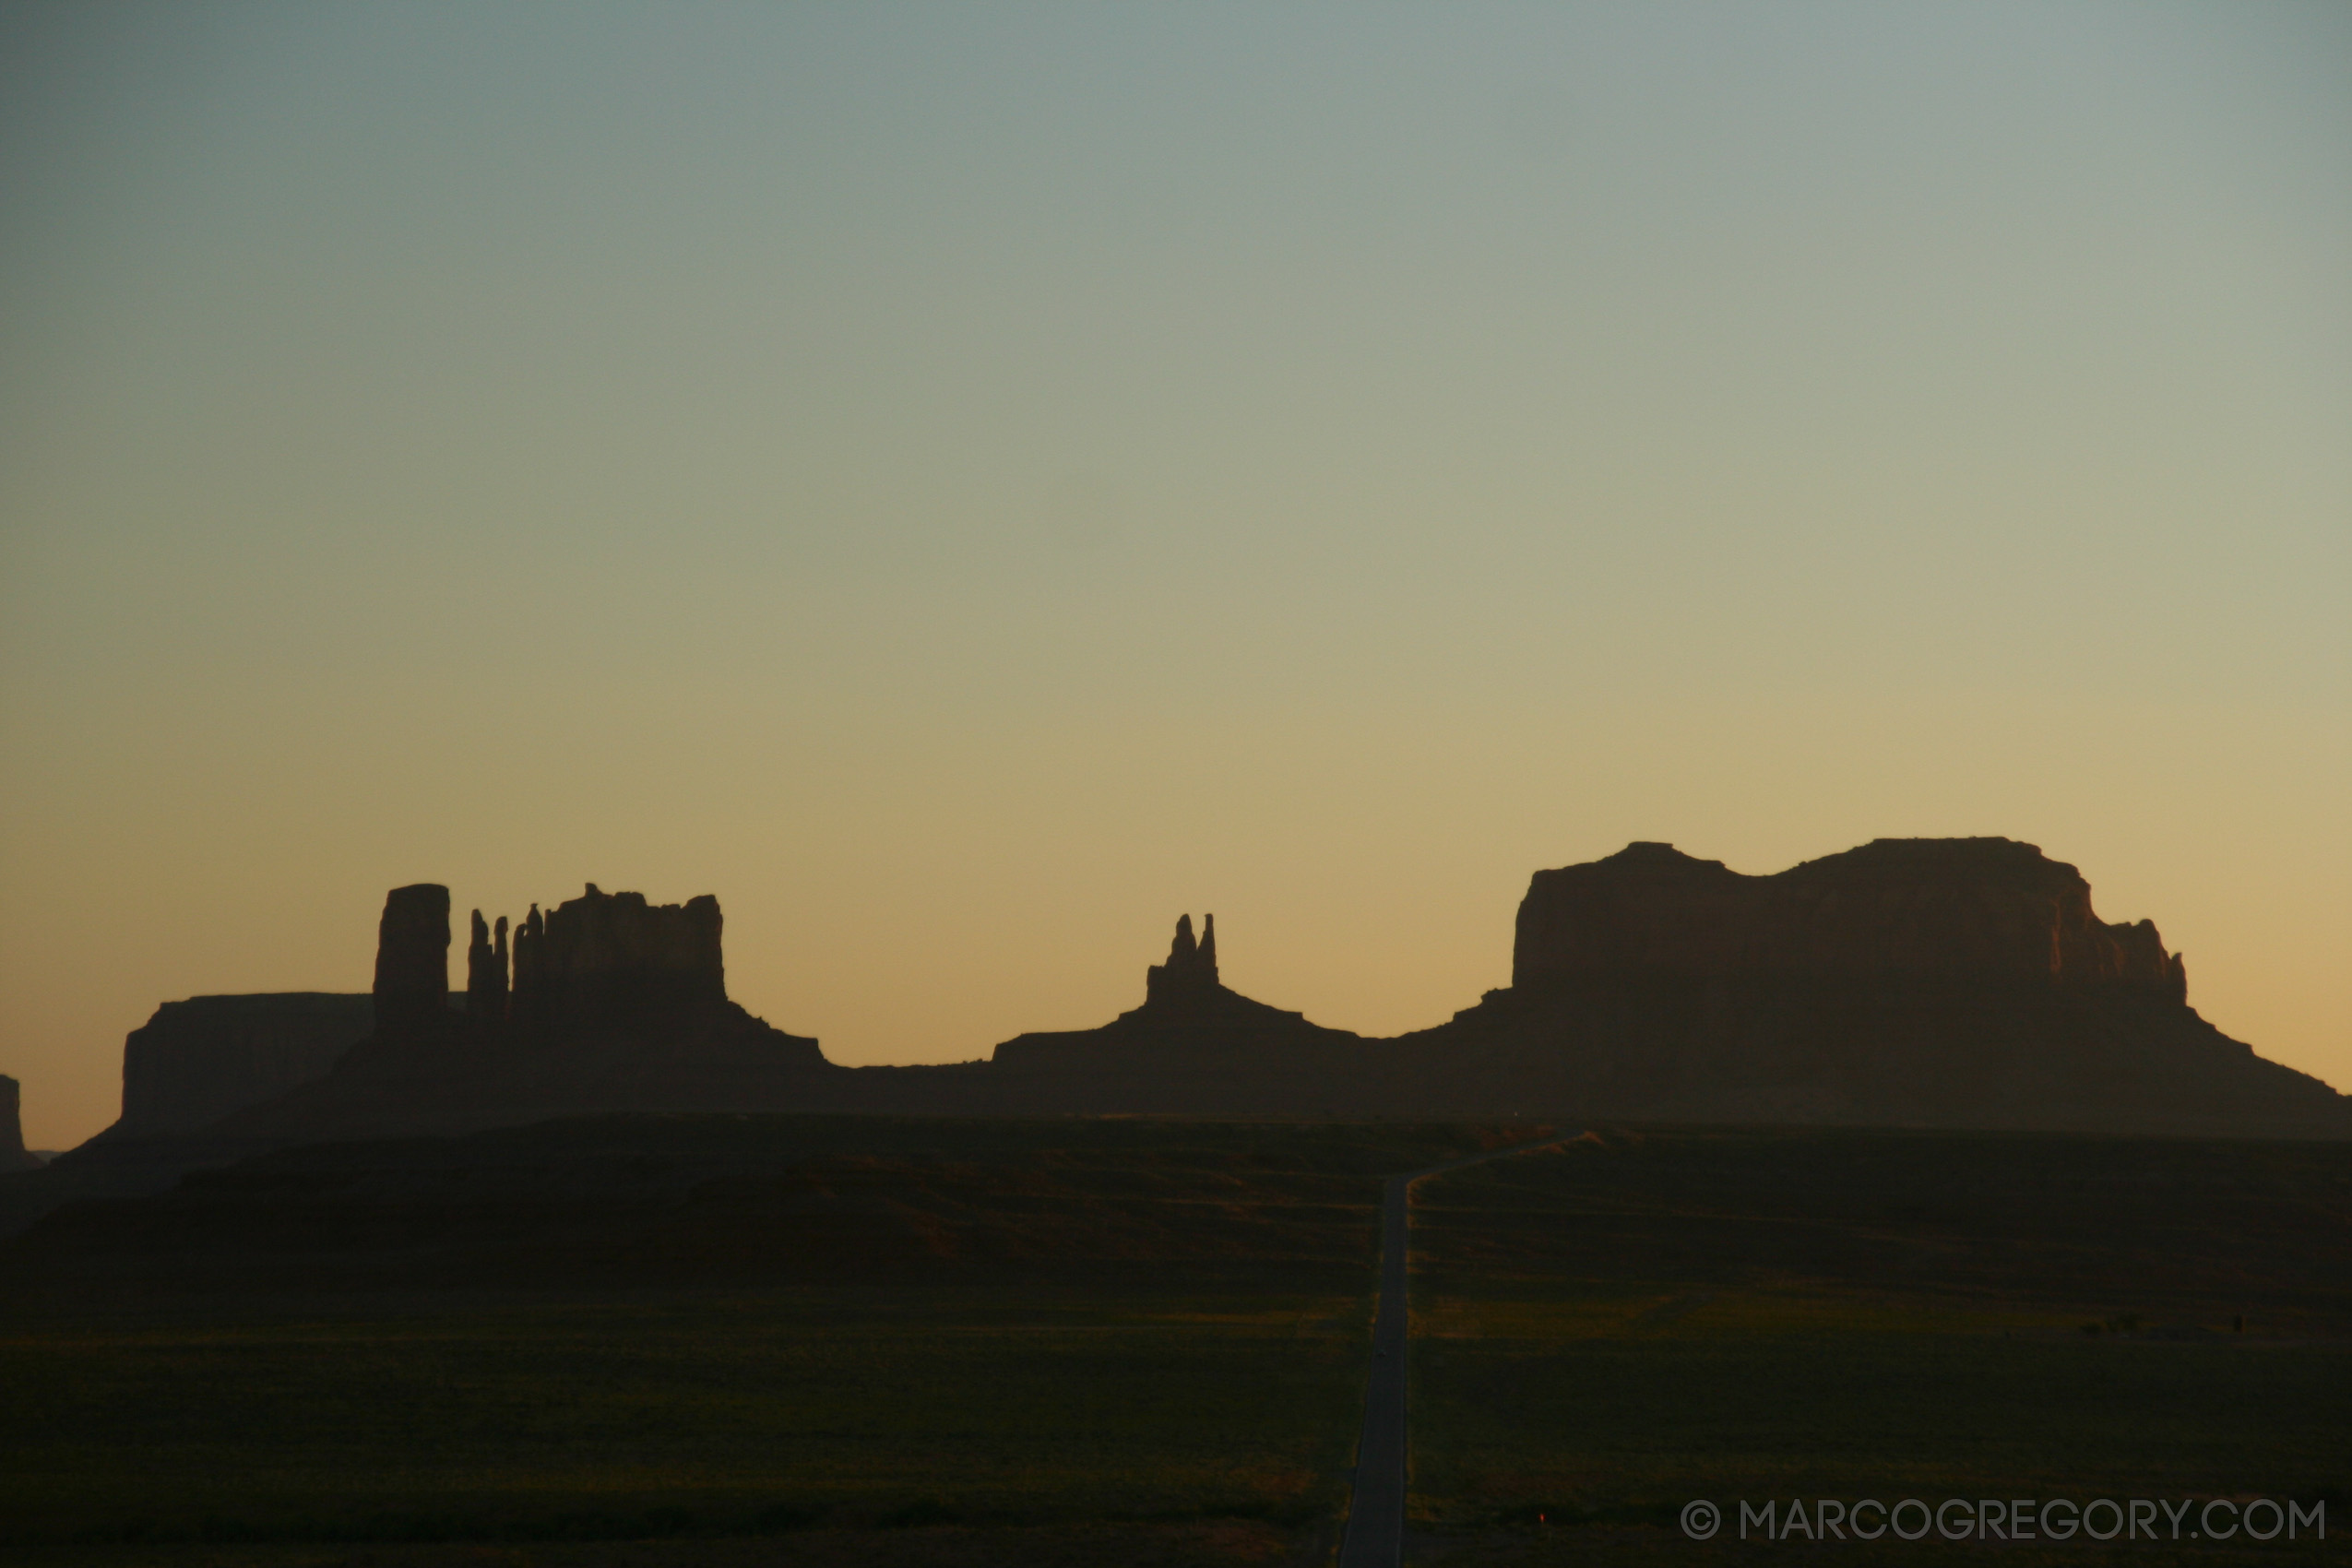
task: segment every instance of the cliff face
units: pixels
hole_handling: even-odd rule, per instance
[[[392,890],[379,930],[375,1030],[341,1057],[330,1075],[236,1115],[207,1132],[237,1138],[342,1137],[491,1126],[584,1111],[802,1109],[834,1069],[813,1039],[783,1034],[727,999],[719,902],[707,894],[680,905],[652,906],[638,893],[607,894],[590,884],[582,897],[543,913],[537,906],[515,927],[472,913],[464,1011],[414,1005],[426,977],[445,970],[450,902],[445,887],[422,885]]]
[[[123,1112],[113,1136],[145,1137],[189,1131],[327,1075],[350,1048],[372,1031],[375,1011],[370,995],[299,992],[199,997],[165,1004],[125,1041]]]
[[[608,894],[590,883],[582,896],[542,914],[536,904],[514,928],[511,955],[507,917],[488,922],[479,909],[471,911],[464,1014],[478,1026],[511,1025],[532,1036],[635,1026],[670,1015],[728,1005],[722,952],[722,917],[716,897],[702,895],[681,905],[653,906],[638,892]],[[380,923],[374,993],[378,1024],[394,1036],[448,1029],[453,1025],[436,986],[446,986],[450,903],[445,886],[418,884],[389,892]]]
[[[518,1022],[539,1028],[578,1028],[726,1004],[721,912],[716,897],[703,894],[681,905],[652,906],[638,893],[606,894],[590,883],[580,898],[565,902],[542,917],[535,905],[517,930],[514,954],[514,1016]]]
[[[2352,1136],[2352,1099],[2224,1036],[2186,1004],[2184,967],[2150,925],[2101,922],[2081,873],[2025,843],[1972,838],[1878,841],[1766,876],[1745,876],[1660,844],[1637,843],[1600,861],[1537,873],[1518,914],[1514,985],[1402,1043],[1433,1069],[1421,1080],[1425,1104],[1563,1107],[1582,1115],[1671,1122],[1966,1127],[2271,1136]]]
[[[1638,843],[1598,861],[1536,873],[1517,916],[1513,986],[1532,991],[1625,982],[1821,979],[2048,983],[2070,989],[2120,987],[2174,1002],[2186,1000],[2182,959],[2166,952],[2153,923],[2107,924],[2093,913],[2088,885],[2073,866],[2047,860],[2036,847],[2002,838],[1883,840],[1764,876],[1747,876],[1659,844]]]
[[[508,921],[503,914],[495,921],[495,941],[479,909],[470,913],[471,935],[468,955],[469,964],[466,1011],[470,1017],[503,1020],[508,1013]]]
[[[42,1162],[25,1149],[21,1134],[19,1085],[13,1077],[0,1074],[0,1172],[39,1169]]]
[[[373,991],[377,1025],[389,1032],[410,1032],[445,1026],[448,985],[449,897],[446,887],[436,885],[413,885],[390,891],[381,917]]]

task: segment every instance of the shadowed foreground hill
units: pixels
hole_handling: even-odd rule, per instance
[[[70,1206],[0,1249],[0,1382],[34,1418],[0,1430],[0,1558],[79,1568],[619,1568],[895,1563],[912,1568],[1329,1562],[1362,1400],[1377,1179],[1491,1143],[1503,1127],[645,1115],[276,1152],[143,1200]],[[2342,1554],[2341,1415],[2351,1394],[2352,1144],[1967,1134],[1601,1127],[1595,1135],[1434,1177],[1415,1198],[1412,1563],[1536,1565],[1623,1554],[1708,1564],[1753,1553],[1678,1529],[1689,1499],[2281,1497],[2331,1509],[2329,1543],[2114,1543],[2100,1562],[2334,1561]],[[2083,1562],[2081,1538],[1997,1548],[2020,1568]],[[1855,1561],[1912,1560],[1887,1541]]]
[[[2173,1327],[2251,1314],[2263,1330],[2352,1337],[2352,1147],[2339,1143],[1995,1134],[1605,1127],[1559,1149],[1450,1173],[1423,1184],[1418,1246],[1432,1273],[1506,1293],[1526,1277],[1678,1290],[1793,1289],[1852,1292],[1932,1291],[1951,1302],[1990,1302],[2104,1315],[2126,1307]]]
[[[2337,1143],[1752,1129],[1603,1129],[1580,1144],[1451,1172],[1421,1184],[1417,1207],[1414,1512],[1430,1536],[1504,1549],[1452,1562],[1579,1563],[1634,1549],[1696,1563],[1750,1560],[1763,1540],[1685,1540],[1679,1511],[1692,1497],[1789,1507],[1792,1499],[2023,1499],[2041,1504],[2052,1526],[1960,1551],[2009,1562],[2342,1561],[2344,1550],[2343,1418],[2352,1393],[2352,1146]],[[2257,1496],[2326,1508],[2325,1538],[2196,1540],[2192,1517],[2176,1540],[2061,1538],[2063,1507],[2100,1497],[2226,1498],[2223,1519]],[[1906,1562],[1936,1543],[1835,1541],[1815,1531],[1806,1544],[1844,1560]]]
[[[1373,1209],[1382,1175],[1514,1137],[1510,1130],[1405,1125],[1194,1124],[1151,1120],[1012,1122],[845,1117],[647,1115],[588,1118],[445,1138],[345,1141],[279,1151],[190,1175],[162,1195],[70,1205],[0,1248],[0,1264],[20,1277],[76,1286],[122,1283],[282,1289],[493,1285],[683,1286],[908,1280],[944,1284],[1043,1271],[1081,1271],[1097,1279],[1179,1266],[1334,1275],[1353,1288],[1372,1254]]]
[[[600,1117],[441,1138],[339,1141],[197,1174],[166,1195],[71,1206],[0,1248],[0,1386],[37,1418],[0,1430],[0,1561],[90,1568],[182,1562],[189,1568],[605,1568],[790,1562],[939,1568],[1298,1562],[1312,1559],[1342,1503],[1358,1401],[1381,1175],[1480,1146],[1475,1128],[714,1115]]]

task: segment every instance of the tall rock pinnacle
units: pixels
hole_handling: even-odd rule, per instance
[[[450,902],[448,889],[441,885],[414,885],[389,891],[380,922],[374,989],[376,1026],[386,1033],[418,1032],[446,1022]]]
[[[480,909],[471,913],[471,938],[469,950],[468,1014],[474,1018],[494,1021],[505,1017],[508,988],[505,918],[501,917],[497,923],[495,943]]]
[[[1169,957],[1163,965],[1151,967],[1147,972],[1147,1002],[1170,1001],[1217,991],[1219,987],[1216,954],[1213,916],[1205,917],[1205,937],[1196,941],[1190,915],[1179,918]]]
[[[22,1141],[19,1113],[19,1087],[17,1079],[0,1075],[0,1171],[37,1169],[42,1162],[26,1151]]]

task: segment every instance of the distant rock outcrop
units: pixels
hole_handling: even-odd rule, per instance
[[[392,891],[380,926],[374,1031],[346,1052],[328,1075],[230,1118],[212,1132],[244,1140],[465,1129],[584,1111],[802,1109],[835,1073],[813,1039],[783,1034],[747,1014],[725,994],[719,904],[707,894],[680,905],[653,906],[639,893],[607,894],[594,885],[544,915],[534,904],[506,948],[507,922],[472,914],[466,1010],[419,1006],[423,985],[445,968],[450,902],[445,887],[425,884]]]
[[[122,1118],[103,1136],[142,1138],[185,1133],[328,1074],[346,1051],[374,1029],[374,1004],[368,994],[297,992],[202,996],[163,1004],[124,1044]]]
[[[386,1032],[411,1033],[447,1026],[445,1000],[448,990],[449,897],[447,887],[437,885],[414,885],[394,889],[387,895],[380,923],[373,992],[377,1027]]]
[[[1508,1103],[1633,1120],[2320,1136],[2352,1136],[2352,1100],[2221,1034],[2185,1004],[2185,968],[2151,925],[2099,921],[2081,873],[2028,845],[1998,838],[1882,840],[1766,876],[1745,876],[1661,844],[1637,843],[1599,861],[1535,873],[1518,916],[1513,984],[1441,1026],[1397,1041],[1428,1066],[1419,1074],[1431,1108]]]
[[[1359,1035],[1324,1028],[1229,990],[1218,979],[1213,916],[1197,941],[1188,914],[1179,919],[1168,960],[1147,968],[1145,1004],[1092,1030],[1028,1033],[995,1047],[989,1079],[964,1091],[973,1101],[1009,1108],[1064,1112],[1309,1113],[1364,1109],[1366,1093],[1378,1093],[1375,1054]]]
[[[680,905],[652,906],[638,893],[607,894],[590,883],[580,898],[565,902],[543,916],[536,904],[516,929],[512,1016],[529,1030],[602,1029],[616,1023],[727,1004],[722,951],[722,915],[716,897],[703,895]]]
[[[543,932],[533,921],[533,980],[544,992],[539,1009],[549,1028],[605,1028],[614,1023],[727,1004],[722,952],[722,916],[717,897],[705,894],[680,905],[651,906],[640,893],[607,894],[590,883],[580,898],[564,902],[545,917]]]
[[[1514,961],[1515,989],[1654,980],[1939,979],[1985,982],[2027,981],[2073,987],[2125,986],[2174,1002],[2185,1001],[2185,972],[2180,958],[2165,951],[2153,924],[2109,925],[2092,913],[2089,885],[2073,866],[2048,860],[2032,845],[1991,838],[1885,839],[1764,876],[1747,876],[1659,843],[1635,843],[1602,861],[1536,873],[1519,911]]]
[[[126,1043],[125,1121],[58,1163],[58,1180],[98,1181],[112,1159],[125,1182],[288,1141],[493,1127],[586,1111],[840,1111],[906,1113],[1490,1116],[2352,1137],[2352,1100],[2223,1035],[2185,1003],[2185,969],[2151,925],[2102,922],[2081,873],[2025,843],[1973,838],[1887,840],[1755,877],[1648,842],[1590,863],[1535,873],[1518,913],[1512,983],[1436,1028],[1377,1041],[1239,995],[1220,980],[1214,921],[1180,920],[1166,960],[1146,969],[1144,1004],[1093,1029],[1021,1034],[981,1061],[938,1066],[844,1068],[826,1063],[815,1041],[773,1029],[726,997],[719,902],[708,895],[672,906],[597,889],[509,926],[472,914],[464,1010],[447,1004],[448,892],[434,884],[394,889],[383,909],[371,1029],[364,997],[208,997],[167,1004]]]
[[[496,920],[494,943],[491,927],[486,924],[479,909],[471,912],[471,939],[469,948],[469,972],[466,1010],[469,1017],[502,1021],[507,1016],[508,980],[507,918],[502,915]]]
[[[42,1159],[26,1150],[21,1135],[19,1084],[12,1077],[0,1074],[0,1172],[34,1170],[42,1167]]]
[[[551,1014],[551,983],[542,959],[546,921],[535,902],[523,919],[515,924],[511,957],[511,986],[507,1016],[521,1030],[535,1032],[544,1027]]]
[[[608,894],[590,883],[581,896],[543,915],[536,904],[515,928],[510,968],[507,917],[498,916],[493,928],[479,909],[471,911],[465,1017],[479,1029],[511,1023],[533,1036],[629,1030],[731,1005],[725,990],[720,908],[715,897],[703,895],[680,905],[653,906],[638,892]],[[450,902],[445,886],[419,885],[392,890],[380,922],[374,997],[378,1032],[393,1037],[446,1031],[453,1020],[430,985],[446,978]]]
[[[1220,989],[1216,954],[1214,914],[1204,916],[1204,936],[1196,942],[1189,913],[1180,916],[1169,956],[1164,964],[1150,967],[1146,973],[1146,1002],[1174,1001],[1203,994]]]

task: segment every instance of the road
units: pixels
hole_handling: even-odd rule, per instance
[[[1408,1457],[1407,1358],[1409,1310],[1408,1295],[1410,1188],[1420,1179],[1485,1161],[1558,1146],[1576,1134],[1485,1152],[1389,1178],[1384,1185],[1381,1222],[1381,1284],[1372,1337],[1372,1360],[1351,1501],[1337,1568],[1400,1568],[1402,1550]]]

